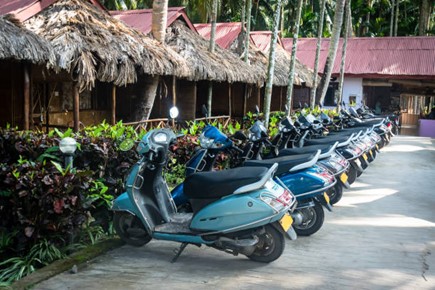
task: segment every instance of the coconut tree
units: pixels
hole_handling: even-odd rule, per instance
[[[211,23],[211,27],[210,42],[209,51],[214,54],[215,48],[215,44],[216,24],[218,5],[218,0],[213,0],[212,4]],[[209,116],[213,115],[211,111],[212,107],[212,102],[213,88],[213,84],[210,80],[208,88],[207,107]]]
[[[341,27],[343,22],[343,18],[344,10],[345,0],[336,0],[336,6],[333,25],[333,30],[331,38],[327,57],[320,84],[321,92],[320,99],[320,103],[323,104],[329,84],[333,66],[335,61],[338,46],[340,37]]]
[[[347,0],[346,6],[345,9],[346,10],[345,17],[345,22],[343,34],[344,37],[342,49],[342,55],[340,69],[339,83],[338,90],[337,110],[339,113],[343,95],[343,87],[344,75],[344,71],[346,56],[347,42],[349,34],[350,33],[348,33],[351,20],[351,0]]]
[[[296,19],[293,31],[293,40],[291,58],[290,62],[289,77],[287,89],[286,100],[286,112],[287,116],[290,116],[292,106],[293,84],[294,81],[295,69],[296,53],[299,30],[301,16],[302,6],[304,1],[302,0],[298,0],[298,3],[296,15]]]
[[[318,82],[318,78],[319,62],[321,45],[321,41],[323,33],[323,28],[325,9],[326,0],[321,0],[321,3],[319,16],[318,29],[317,36],[316,51],[314,68],[313,79],[313,86],[311,90],[310,101],[310,106],[313,110],[315,103],[316,94]]]
[[[143,92],[138,96],[137,104],[133,113],[134,119],[138,121],[148,120],[154,103],[158,85],[159,83],[159,76],[148,76],[145,80]],[[159,42],[164,43],[166,30],[168,4],[168,0],[153,0],[152,25],[152,33],[154,38]]]
[[[274,74],[276,47],[278,37],[279,23],[280,25],[281,4],[282,4],[281,0],[277,0],[277,4],[275,8],[274,17],[273,27],[269,55],[269,61],[268,65],[266,85],[265,87],[264,106],[263,110],[265,119],[265,125],[267,128],[269,121],[272,90]]]
[[[418,33],[421,37],[422,36],[426,35],[430,25],[430,16],[433,10],[433,3],[431,6],[430,0],[421,0],[420,2],[419,11],[420,15],[419,20],[419,29]]]

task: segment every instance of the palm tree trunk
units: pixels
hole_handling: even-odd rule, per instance
[[[303,0],[299,0],[298,2],[296,19],[294,28],[293,33],[293,41],[291,58],[290,65],[288,82],[286,100],[286,116],[290,116],[291,111],[292,107],[292,103],[293,87],[295,71],[295,65],[296,57],[297,43],[299,31],[300,23],[302,8]]]
[[[343,31],[344,39],[342,49],[342,56],[340,69],[340,73],[338,89],[337,111],[338,112],[340,112],[340,108],[343,97],[343,92],[344,70],[346,57],[346,53],[348,36],[348,32],[350,24],[351,18],[351,0],[347,0],[346,7],[345,20],[344,33]]]
[[[341,27],[343,22],[343,18],[344,10],[345,0],[336,0],[336,6],[334,18],[332,35],[330,41],[329,50],[320,84],[321,90],[320,103],[323,104],[329,84],[332,71],[336,56],[338,46],[340,37]]]
[[[421,0],[419,8],[420,12],[419,19],[419,36],[423,36],[427,35],[427,30],[429,29],[430,19],[431,10],[430,1],[428,0]]]
[[[390,32],[389,36],[391,37],[393,36],[394,28],[394,22],[395,16],[394,18],[395,6],[395,0],[391,0],[391,10],[390,27]]]
[[[398,28],[398,22],[399,10],[399,6],[400,0],[396,0],[396,6],[395,17],[394,32],[394,36],[397,36]]]
[[[269,55],[269,59],[267,74],[266,84],[265,89],[264,104],[263,113],[264,111],[265,124],[266,128],[268,127],[270,115],[270,111],[271,99],[273,83],[274,75],[275,57],[277,40],[278,36],[280,13],[282,1],[281,0],[277,0],[275,15],[274,14],[273,32],[271,40]]]
[[[313,88],[311,89],[310,104],[311,109],[313,109],[315,104],[316,94],[318,82],[319,59],[320,55],[321,44],[321,40],[323,33],[323,28],[324,18],[325,12],[326,0],[322,0],[321,4],[320,19],[319,17],[318,30],[317,39],[316,52],[314,68],[313,79]]]
[[[211,23],[211,29],[210,40],[209,51],[214,54],[215,48],[215,39],[216,29],[217,9],[218,4],[217,1],[219,0],[213,0],[212,6]],[[207,100],[207,104],[208,116],[212,116],[212,103],[213,87],[213,83],[210,81],[209,83]]]
[[[150,116],[155,99],[156,94],[159,82],[159,76],[149,76],[146,80],[144,84],[145,86],[143,92],[139,95],[138,102],[135,107],[133,114],[134,120],[139,121],[148,120]],[[153,0],[152,27],[152,33],[154,38],[161,43],[165,43],[165,37],[167,18],[167,14],[168,0]]]
[[[363,30],[363,36],[367,36],[367,35],[369,32],[369,27],[370,19],[371,15],[369,10],[366,15],[366,19]],[[372,0],[367,0],[367,7],[371,9],[372,7]]]
[[[250,41],[251,21],[251,16],[252,0],[247,0],[246,15],[246,29],[245,44],[245,48],[244,61],[247,63],[249,63],[249,45]]]

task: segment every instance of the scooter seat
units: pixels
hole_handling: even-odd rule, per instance
[[[317,150],[321,150],[321,155],[326,153],[331,150],[331,148],[335,146],[333,145],[326,144],[323,144],[319,145],[315,145],[307,146],[299,148],[292,148],[284,149],[279,151],[278,157],[289,156],[293,156],[303,154],[312,154],[317,152]],[[324,159],[322,158],[318,157],[320,158],[318,159]]]
[[[311,161],[317,156],[318,157],[317,151],[312,154],[303,154],[290,156],[286,156],[274,158],[263,160],[249,160],[245,161],[243,165],[244,167],[259,166],[263,166],[268,168],[272,167],[276,163],[278,163],[278,168],[275,174],[279,176],[279,175],[289,173],[293,169],[297,167],[298,170],[304,169],[313,166],[315,162],[310,165]],[[307,166],[298,166],[305,164]]]
[[[304,144],[308,146],[309,145],[315,145],[328,144],[332,144],[336,142],[342,143],[348,140],[350,135],[348,137],[347,135],[345,136],[338,135],[338,136],[325,137],[314,139],[305,140]]]
[[[240,187],[260,181],[264,175],[268,172],[268,168],[264,167],[253,167],[249,168],[238,168],[219,171],[200,172],[189,175],[184,182],[184,191],[186,196],[191,199],[209,199],[218,198],[233,194]]]

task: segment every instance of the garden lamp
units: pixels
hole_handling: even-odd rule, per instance
[[[65,137],[60,141],[59,146],[60,151],[65,155],[65,167],[70,166],[71,170],[73,166],[73,155],[77,148],[77,143],[75,139],[70,137]]]

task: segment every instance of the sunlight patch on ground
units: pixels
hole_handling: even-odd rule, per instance
[[[393,146],[386,148],[382,151],[387,152],[412,152],[424,150],[432,150],[424,147],[412,145],[393,145]]]
[[[350,207],[354,207],[359,204],[369,203],[394,194],[399,191],[393,189],[387,188],[376,188],[374,189],[370,189],[354,191],[344,192],[342,200],[341,199],[338,206]]]
[[[375,217],[371,218],[365,217],[352,217],[351,219],[337,220],[332,220],[328,223],[339,225],[354,226],[364,226],[387,227],[403,227],[422,228],[426,227],[435,228],[435,223],[426,220],[400,215],[389,215],[382,217]]]

